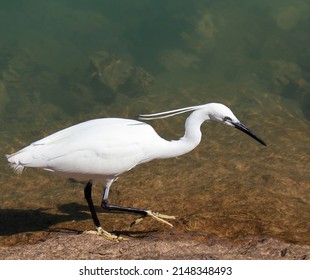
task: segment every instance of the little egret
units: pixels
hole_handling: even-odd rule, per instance
[[[229,108],[222,104],[216,103],[210,103],[202,105],[183,108],[154,114],[140,115],[141,120],[161,119],[184,113],[191,112],[185,123],[185,135],[178,140],[168,141],[160,137],[152,127],[144,122],[129,119],[115,118],[104,118],[91,120],[77,124],[59,131],[33,143],[17,152],[6,156],[12,168],[20,175],[25,167],[32,167],[39,168],[62,175],[68,178],[87,182],[84,192],[96,230],[86,232],[96,234],[112,240],[117,240],[118,237],[102,229],[94,207],[91,194],[93,183],[98,182],[104,185],[101,207],[106,211],[134,213],[142,216],[132,223],[140,222],[144,218],[148,216],[166,224],[172,226],[166,219],[175,219],[175,217],[161,214],[149,210],[111,205],[108,202],[109,191],[112,184],[120,174],[133,168],[137,165],[157,159],[176,157],[187,153],[194,149],[201,141],[201,134],[200,127],[204,121],[213,120],[232,126],[244,132],[262,144],[266,146],[265,142],[257,136],[248,128],[238,120]]]

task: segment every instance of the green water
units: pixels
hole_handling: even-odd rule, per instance
[[[265,148],[234,129],[213,123],[204,124],[202,128],[204,137],[199,147],[188,155],[174,159],[149,163],[124,174],[112,187],[110,198],[114,204],[146,208],[178,216],[174,230],[182,234],[213,234],[235,239],[253,236],[271,236],[292,242],[310,244],[310,151],[309,146],[310,132],[310,1],[303,0],[251,1],[176,1],[159,0],[105,1],[62,0],[58,1],[15,0],[0,2],[0,151],[1,155],[0,164],[0,245],[31,241],[31,236],[52,228],[89,229],[93,227],[83,196],[83,187],[42,171],[28,170],[21,176],[15,175],[8,167],[4,155],[13,152],[46,135],[83,120],[100,117],[118,117],[135,118],[140,113],[148,113],[213,102],[221,102],[231,107],[237,117],[254,130],[269,145]],[[106,230],[133,231],[157,230],[160,234],[171,230],[163,226],[146,221],[133,228],[128,228],[135,217],[101,213],[100,218]],[[169,139],[182,137],[185,115],[174,118],[151,122],[159,134]],[[94,196],[95,203],[100,206],[101,186],[96,186]]]

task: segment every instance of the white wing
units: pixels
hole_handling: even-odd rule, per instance
[[[36,167],[48,170],[63,173],[67,173],[69,177],[77,177],[76,174],[82,174],[95,176],[115,176],[134,167],[138,164],[152,159],[150,153],[152,142],[164,140],[157,135],[157,134],[151,126],[139,121],[124,119],[109,118],[105,119],[97,119],[81,123],[62,130],[35,142],[14,154],[6,156],[14,169],[18,172],[22,172],[24,167]]]

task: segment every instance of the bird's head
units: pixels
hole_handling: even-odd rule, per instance
[[[235,123],[240,121],[235,117],[235,116],[231,110],[226,106],[222,104],[218,103],[211,103],[207,104],[207,113],[209,117],[210,120],[224,123],[228,125],[234,125],[231,123],[235,122]]]
[[[218,103],[210,103],[208,107],[208,111],[209,119],[212,120],[223,123],[230,126],[233,126],[238,129],[247,134],[259,142],[266,147],[266,143],[247,127],[239,121],[230,109],[226,106],[222,104]]]

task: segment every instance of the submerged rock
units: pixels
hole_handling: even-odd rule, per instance
[[[161,64],[165,69],[169,71],[173,71],[181,69],[186,69],[191,68],[189,69],[197,68],[199,64],[200,60],[197,56],[191,53],[187,53],[179,49],[174,49],[170,50],[166,50],[160,53],[159,56],[159,60]]]
[[[30,123],[38,120],[36,113],[42,116],[41,112],[44,111],[44,115],[48,120],[52,116],[59,115],[60,107],[53,101],[60,91],[58,86],[59,82],[59,78],[57,74],[53,72],[45,65],[41,64],[25,49],[15,49],[3,48],[0,52],[0,113],[6,112],[5,118],[6,117],[10,118],[10,114],[14,111],[14,119],[27,119]],[[54,108],[51,110],[46,110],[46,108]],[[62,96],[65,95],[61,91]],[[40,120],[43,121],[43,116]]]
[[[272,16],[280,29],[287,31],[292,30],[292,29],[296,28],[301,21],[305,21],[309,18],[310,6],[308,3],[301,1],[298,2],[290,5],[282,5],[284,6],[279,5],[279,6],[272,14]]]
[[[215,34],[215,24],[212,15],[206,12],[201,14],[199,18],[193,21],[193,26],[191,31],[187,32],[182,32],[181,37],[185,42],[192,50],[198,54],[204,54],[210,52],[214,48]]]
[[[130,58],[121,58],[110,52],[103,50],[97,52],[89,58],[94,69],[94,71],[92,74],[92,79],[99,81],[102,84],[107,87],[115,93],[120,93],[129,96],[134,96],[147,94],[152,86],[154,82],[154,78],[146,71],[142,68],[134,65]]]
[[[271,65],[272,79],[274,86],[275,91],[283,96],[298,100],[300,101],[305,94],[309,89],[309,84],[303,76],[303,73],[300,67],[296,63],[288,61],[282,60],[275,60],[271,61]]]

